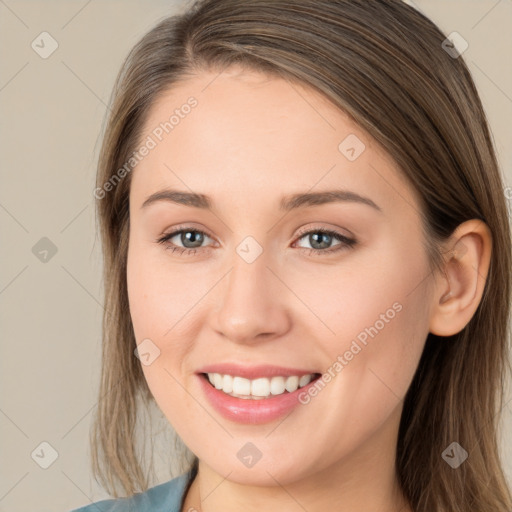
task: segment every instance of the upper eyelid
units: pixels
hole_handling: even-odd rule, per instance
[[[331,232],[335,234],[346,238],[355,239],[355,237],[350,231],[345,228],[340,228],[328,227],[320,225],[316,226],[310,226],[302,228],[299,228],[298,233],[297,231],[297,236],[301,237],[308,233],[318,231],[322,231]],[[345,231],[348,233],[339,232],[341,231]]]

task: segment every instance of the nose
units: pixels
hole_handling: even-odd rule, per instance
[[[251,264],[245,261],[237,255],[233,260],[233,265],[231,270],[217,288],[217,295],[215,301],[218,305],[212,315],[211,324],[216,332],[222,336],[236,343],[245,344],[257,343],[282,336],[290,329],[291,317],[288,307],[290,292],[277,276],[278,272],[268,267],[265,252]]]

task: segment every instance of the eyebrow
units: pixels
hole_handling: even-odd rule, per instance
[[[290,211],[295,209],[337,202],[351,202],[363,204],[371,207],[380,212],[383,210],[373,201],[369,198],[347,190],[338,189],[334,190],[310,193],[312,192],[294,194],[282,197],[280,203],[280,210],[285,211]],[[161,201],[166,201],[192,207],[209,210],[211,211],[213,203],[210,197],[203,194],[166,189],[151,194],[144,202],[140,208],[146,208],[153,203]]]

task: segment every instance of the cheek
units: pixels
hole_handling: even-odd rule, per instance
[[[383,244],[352,259],[351,263],[329,266],[300,263],[280,272],[285,282],[293,283],[294,294],[303,300],[298,302],[292,298],[287,303],[276,301],[276,307],[290,308],[296,329],[303,329],[307,337],[315,341],[318,352],[325,355],[326,368],[342,358],[344,380],[358,386],[360,395],[374,402],[388,388],[401,397],[406,391],[418,362],[428,329],[428,313],[426,306],[427,261],[419,249],[413,254],[405,243],[387,246]],[[127,275],[130,312],[137,344],[148,337],[158,348],[161,356],[150,366],[142,366],[152,392],[170,386],[179,393],[177,386],[169,373],[177,377],[186,375],[191,369],[186,367],[188,356],[194,349],[194,341],[201,338],[200,331],[207,323],[208,312],[217,294],[212,290],[224,272],[214,268],[206,260],[200,264],[172,264],[162,248],[149,248],[141,241],[135,240],[129,244]],[[312,313],[304,316],[304,303]],[[177,395],[170,399],[178,404]]]
[[[158,247],[159,253],[138,240],[132,240],[129,247],[127,266],[127,282],[130,313],[137,344],[149,342],[150,349],[158,356],[148,365],[142,364],[142,369],[149,387],[159,404],[168,403],[167,410],[172,411],[176,407],[186,407],[190,398],[181,387],[190,383],[184,381],[193,369],[187,367],[190,353],[198,336],[200,327],[204,322],[202,317],[205,301],[201,300],[212,286],[214,281],[207,270],[201,277],[195,270],[193,277],[190,271],[175,267],[170,268],[168,259],[162,249]],[[192,269],[185,264],[183,269]]]
[[[136,242],[131,244],[128,252],[127,271],[127,278],[130,312],[137,342],[146,337],[153,337],[161,343],[166,339],[172,340],[184,330],[184,326],[190,325],[189,317],[193,316],[196,311],[195,306],[212,285],[207,271],[199,273],[195,270],[192,276],[189,271],[190,267],[170,267],[169,262],[162,248],[148,248]]]
[[[378,414],[376,409],[381,408],[381,413],[393,406],[405,395],[418,364],[428,332],[429,305],[429,276],[428,261],[420,248],[414,252],[406,245],[399,245],[382,249],[380,258],[373,256],[356,272],[344,276],[341,287],[331,286],[328,296],[316,299],[317,310],[334,333],[326,338],[325,346],[329,354],[331,363],[331,373],[344,376],[334,385],[342,396],[348,388],[357,389],[357,403],[353,405],[363,414]],[[374,404],[376,408],[371,412],[367,410],[367,404]]]
[[[127,278],[129,304],[134,333],[137,344],[142,344],[151,355],[151,364],[144,363],[144,358],[141,358],[141,367],[148,386],[157,404],[172,425],[178,424],[186,418],[188,422],[193,421],[188,416],[188,411],[193,406],[190,395],[184,391],[183,383],[182,365],[187,359],[187,354],[191,349],[190,337],[186,337],[181,334],[187,323],[187,311],[190,307],[191,298],[183,296],[191,294],[190,287],[184,285],[183,272],[166,272],[161,263],[151,260],[151,255],[147,248],[139,248],[135,242],[128,251]]]

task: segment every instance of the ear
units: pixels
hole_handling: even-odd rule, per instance
[[[489,268],[492,248],[492,237],[488,226],[480,220],[473,219],[460,224],[455,230],[446,244],[447,250],[444,260],[443,272],[436,276],[432,308],[431,307],[429,330],[433,334],[441,336],[450,336],[458,333],[468,324],[475,312],[481,300]]]

